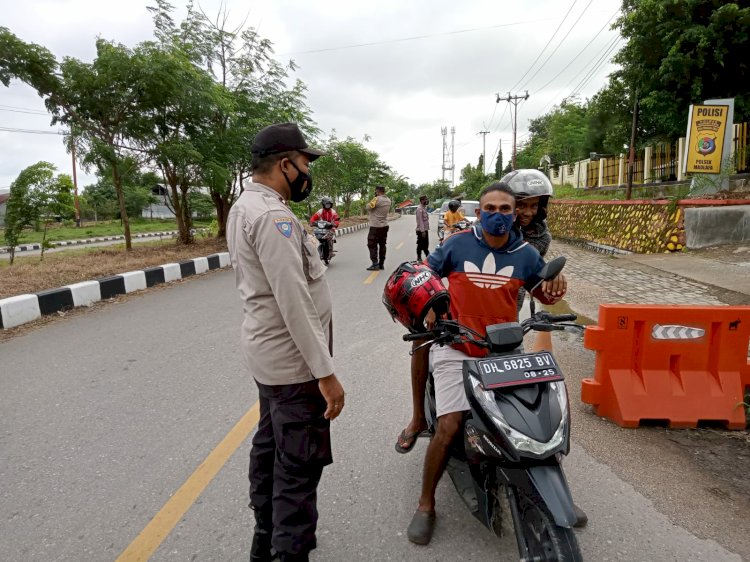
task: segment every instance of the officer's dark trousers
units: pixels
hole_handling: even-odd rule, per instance
[[[369,250],[371,262],[383,265],[385,261],[387,236],[389,230],[389,226],[384,226],[382,227],[370,227],[368,232],[367,245]]]
[[[418,261],[421,257],[422,253],[429,257],[429,235],[427,231],[423,232],[417,231],[416,248]]]
[[[316,547],[315,533],[318,516],[316,504],[317,488],[324,466],[332,462],[329,422],[322,417],[327,405],[319,390],[317,381],[291,385],[269,386],[255,382],[259,388],[260,418],[257,431],[252,441],[249,470],[250,488],[250,507],[264,515],[262,519],[273,521],[272,544],[277,551],[296,554],[308,552]]]

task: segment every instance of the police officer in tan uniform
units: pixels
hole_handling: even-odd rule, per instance
[[[296,123],[270,125],[259,132],[252,146],[252,180],[229,212],[227,238],[237,286],[244,304],[244,319],[241,332],[241,346],[247,368],[257,384],[260,404],[260,418],[250,454],[250,501],[256,520],[250,560],[256,562],[272,560],[274,549],[282,561],[307,561],[309,552],[316,547],[315,533],[317,522],[316,494],[323,467],[331,463],[330,421],[338,416],[344,407],[344,392],[335,374],[332,356],[332,305],[330,291],[324,275],[325,268],[318,256],[316,240],[308,234],[286,202],[304,200],[313,190],[308,164],[324,153],[308,147]]]
[[[385,194],[385,187],[378,184],[375,188],[375,196],[366,206],[368,217],[369,228],[367,242],[371,263],[366,269],[371,271],[376,270],[383,270],[386,253],[387,234],[389,229],[388,222],[388,215],[391,205],[391,201]]]

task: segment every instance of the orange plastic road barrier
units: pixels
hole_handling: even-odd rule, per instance
[[[731,429],[745,429],[746,421],[743,401],[745,387],[750,385],[750,363],[747,358],[750,339],[750,306],[675,306],[602,304],[599,310],[599,325],[587,327],[584,339],[585,348],[597,351],[594,378],[582,380],[582,401],[593,405],[596,414],[610,419],[624,427],[637,427],[642,420],[664,420],[671,427],[695,427],[699,421],[721,422]]]

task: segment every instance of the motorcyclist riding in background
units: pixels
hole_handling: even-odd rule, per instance
[[[310,222],[311,225],[315,225],[319,220],[324,220],[332,223],[335,228],[339,226],[340,220],[339,216],[333,206],[333,200],[327,196],[321,198],[321,208],[311,217]]]
[[[460,209],[460,202],[457,200],[451,200],[448,204],[448,211],[445,212],[443,217],[445,234],[453,234],[457,229],[456,224],[466,219]]]

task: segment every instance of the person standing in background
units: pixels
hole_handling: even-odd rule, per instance
[[[386,253],[386,248],[387,236],[389,228],[387,219],[391,205],[391,201],[385,194],[385,187],[378,184],[375,188],[375,196],[366,206],[368,216],[369,230],[367,240],[371,265],[365,269],[370,271],[379,270],[383,270]]]
[[[419,196],[420,205],[417,207],[416,212],[417,258],[418,262],[422,260],[422,254],[424,251],[425,257],[429,256],[429,215],[427,208],[429,201],[426,195]]]

